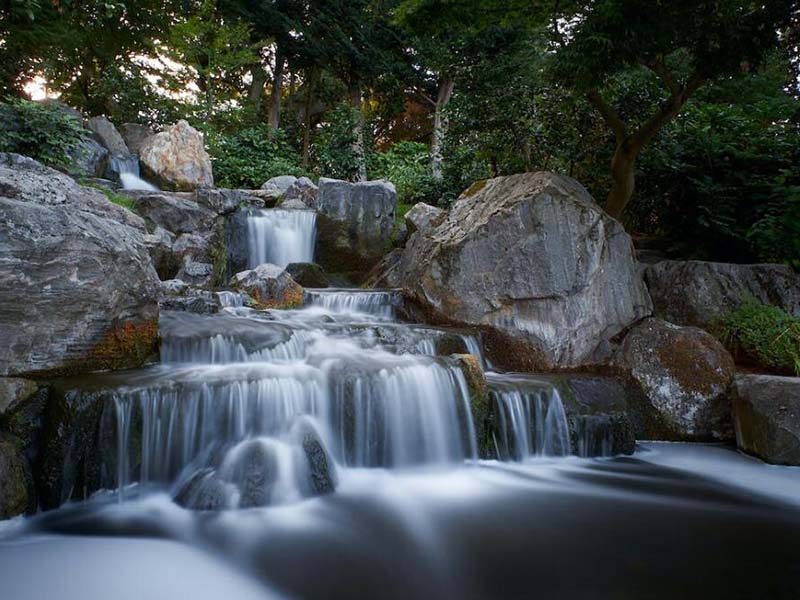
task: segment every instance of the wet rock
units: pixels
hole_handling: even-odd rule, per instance
[[[315,208],[319,211],[317,222],[317,248],[316,255],[320,264],[328,271],[350,273],[361,279],[379,262],[390,245],[396,210],[396,191],[391,183],[384,181],[353,183],[323,178],[319,182],[319,192]]]
[[[111,121],[105,117],[101,116],[89,118],[87,124],[87,128],[92,131],[96,139],[113,155],[125,156],[130,155],[130,151],[121,135]]]
[[[81,141],[77,148],[70,153],[71,162],[77,176],[91,178],[101,178],[105,173],[108,165],[110,154],[108,150],[93,138],[87,137]]]
[[[224,242],[227,252],[226,278],[230,278],[234,274],[247,269],[249,264],[249,234],[248,217],[253,211],[250,209],[240,209],[231,214],[227,215],[224,220]]]
[[[218,511],[229,507],[228,500],[232,494],[231,486],[221,480],[212,473],[205,470],[196,473],[184,487],[180,490],[175,499],[177,503],[189,509],[203,511]]]
[[[697,261],[663,261],[646,266],[645,277],[653,302],[654,315],[679,325],[690,325],[707,328],[719,317],[737,308],[748,299],[753,299],[764,304],[777,306],[789,313],[800,316],[800,275],[789,266],[773,264],[761,264],[743,265]]]
[[[177,235],[184,233],[206,233],[213,229],[217,215],[212,211],[201,206],[192,200],[190,195],[183,194],[156,192],[138,192],[127,194],[135,199],[134,210],[144,218],[150,228],[161,227]]]
[[[153,232],[144,236],[144,241],[153,264],[160,279],[165,280],[173,278],[180,268],[181,262],[175,255],[173,251],[174,235],[161,227],[156,226]]]
[[[274,488],[279,478],[279,462],[274,445],[266,440],[254,439],[242,443],[231,451],[223,466],[226,480],[236,485],[240,493],[239,508],[245,508],[266,506],[270,503]]]
[[[733,404],[734,420],[737,444],[740,449],[748,453],[759,457],[769,463],[800,466],[800,378],[750,374],[738,374],[735,380],[735,392]]]
[[[299,206],[298,202],[307,208],[316,208],[319,189],[308,177],[301,177],[292,183],[286,190],[282,198],[278,205],[282,208],[289,208],[288,204],[294,202],[296,206]]]
[[[311,490],[314,495],[321,495],[335,492],[336,483],[335,464],[325,448],[319,435],[310,425],[306,425],[301,432],[301,445],[308,465]]]
[[[405,222],[409,236],[420,230],[424,230],[430,227],[435,227],[447,216],[445,211],[425,203],[420,202],[414,205],[405,215]]]
[[[233,289],[247,293],[260,307],[276,309],[285,308],[292,308],[302,306],[303,300],[303,290],[284,269],[272,264],[262,264],[254,269],[236,273],[228,285]]]
[[[80,372],[101,369],[138,366],[154,351],[157,341],[158,299],[159,282],[145,244],[144,222],[132,212],[109,202],[101,192],[80,186],[70,178],[33,161],[12,155],[0,155],[0,246],[4,250],[0,265],[0,326],[5,341],[0,347],[0,375],[19,375],[27,373]]]
[[[48,387],[26,379],[0,377],[0,430],[4,430],[17,438],[20,442],[20,447],[29,461],[34,461],[38,454],[41,438],[41,432],[43,424],[43,414],[48,398]]]
[[[39,387],[37,383],[33,381],[21,378],[0,377],[0,418],[11,413],[23,402],[37,391]]]
[[[178,191],[189,191],[201,187],[213,187],[214,183],[210,158],[205,149],[202,135],[185,121],[181,121],[144,141],[139,150],[142,172],[147,178],[155,182],[163,189]]]
[[[368,274],[365,282],[365,286],[371,288],[397,288],[402,287],[402,277],[401,266],[403,254],[403,249],[394,249],[383,257],[381,260]]]
[[[20,442],[13,436],[0,432],[0,519],[17,516],[35,508],[35,496],[30,466],[22,451]]]
[[[298,284],[305,288],[327,288],[330,284],[329,280],[325,272],[320,265],[313,263],[292,263],[286,266],[286,270]]]
[[[396,271],[409,298],[420,306],[429,320],[485,327],[492,335],[487,338],[494,363],[503,368],[530,371],[605,363],[611,355],[611,339],[639,319],[650,314],[651,302],[634,260],[632,243],[621,224],[607,215],[578,182],[570,178],[545,172],[511,175],[477,183],[462,194],[444,219],[437,225],[410,237]]]
[[[156,134],[152,128],[138,123],[125,123],[120,126],[119,131],[129,151],[133,154],[138,156],[140,149],[146,140]]]
[[[623,340],[617,359],[618,365],[628,373],[640,391],[644,417],[643,427],[647,439],[680,440],[727,440],[732,438],[730,393],[735,371],[733,359],[718,340],[701,329],[690,327],[682,327],[654,318],[648,318],[632,328]]]
[[[471,354],[457,354],[452,356],[463,373],[466,380],[470,396],[470,406],[475,430],[479,456],[484,458],[490,456],[493,450],[491,431],[492,412],[488,386],[486,377],[480,365],[478,358]]]
[[[207,288],[212,287],[214,271],[213,265],[209,263],[197,262],[188,259],[183,265],[177,274],[175,278],[194,286]]]

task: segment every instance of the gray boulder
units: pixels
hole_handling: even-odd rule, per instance
[[[146,139],[139,148],[139,155],[143,175],[149,180],[156,182],[159,188],[176,191],[189,191],[202,187],[213,187],[214,182],[210,157],[206,151],[202,134],[192,127],[186,121],[182,120],[167,129]]]
[[[279,204],[279,208],[286,210],[308,210],[309,206],[297,198],[291,198],[293,199],[285,200]]]
[[[319,182],[319,192],[315,208],[319,211],[317,222],[317,256],[320,263],[327,271],[366,275],[381,259],[391,243],[391,236],[394,226],[396,207],[396,190],[390,182],[382,181],[353,183],[323,178]]]
[[[76,175],[89,178],[101,178],[105,173],[108,165],[110,154],[108,150],[93,138],[86,137],[75,150],[70,153],[70,157]]]
[[[477,183],[462,194],[444,219],[438,224],[410,237],[398,265],[386,265],[392,277],[376,275],[377,279],[401,283],[408,297],[422,309],[422,316],[434,321],[484,327],[488,350],[495,365],[505,369],[536,370],[599,364],[607,361],[611,353],[611,339],[638,320],[650,314],[651,306],[647,291],[634,261],[632,243],[621,224],[606,214],[579,183],[571,178],[545,172],[507,176]]]
[[[164,192],[140,192],[132,193],[128,192],[127,195],[135,199],[134,210],[145,219],[150,229],[161,227],[177,235],[184,233],[205,233],[211,231],[214,227],[217,216],[215,212],[201,206],[192,200],[192,194],[187,194]]]
[[[248,206],[255,208],[271,208],[275,207],[282,194],[278,188],[272,187],[271,188],[254,190],[235,190],[241,194],[242,202]]]
[[[127,147],[131,153],[138,156],[139,150],[147,139],[156,134],[150,127],[136,123],[125,123],[120,126],[119,131]]]
[[[330,282],[324,270],[317,263],[292,263],[286,266],[286,270],[299,285],[310,288],[326,288],[330,286]]]
[[[161,282],[161,297],[160,306],[162,311],[175,311],[190,312],[200,314],[211,314],[216,313],[221,309],[217,294],[191,286],[181,279],[174,279]]]
[[[117,129],[110,120],[102,116],[97,116],[89,119],[87,123],[87,128],[92,131],[96,139],[113,155],[125,156],[131,153],[124,140]]]
[[[737,444],[740,449],[761,458],[769,463],[800,466],[800,377],[782,377],[766,375],[738,374],[735,380],[736,393],[733,404],[734,420]]]
[[[284,175],[271,178],[262,185],[260,189],[270,191],[277,190],[280,196],[281,195],[285,194],[290,187],[297,181],[296,177],[289,175]]]
[[[693,327],[682,327],[654,318],[648,318],[633,327],[624,338],[617,357],[617,365],[628,374],[639,392],[638,398],[643,407],[644,423],[643,428],[645,439],[719,441],[732,439],[730,392],[735,372],[733,359],[718,340],[701,329]]]
[[[229,214],[238,209],[240,205],[244,200],[242,193],[238,190],[223,189],[217,188],[199,188],[194,193],[194,200],[202,207],[209,209],[219,215],[224,215]]]
[[[201,262],[195,262],[190,259],[185,261],[183,265],[177,274],[175,278],[194,286],[208,288],[213,286],[214,272],[213,264]]]
[[[664,261],[646,266],[645,277],[653,303],[655,316],[682,325],[692,325],[705,328],[711,325],[720,316],[737,308],[748,299],[753,299],[764,304],[777,306],[792,314],[800,316],[800,275],[789,266],[773,264],[761,264],[743,265],[697,261]]]
[[[423,230],[437,225],[446,217],[446,212],[443,210],[425,203],[420,202],[414,205],[405,215],[405,221],[408,237],[419,230]]]
[[[144,238],[146,232],[142,219],[126,209],[112,203],[99,191],[81,186],[69,177],[29,159],[15,155],[0,155],[0,284],[0,329],[3,333],[3,343],[0,347],[0,375],[35,373],[78,372],[140,365],[156,348],[158,315],[158,278],[150,260]]]
[[[301,202],[305,207],[316,208],[319,191],[318,187],[307,177],[301,177],[292,183],[285,192],[279,204],[280,208],[288,208],[287,204]]]
[[[180,268],[181,262],[175,255],[173,251],[173,244],[175,239],[175,235],[161,227],[157,226],[153,232],[144,236],[144,241],[153,264],[160,279],[165,280],[172,279]]]
[[[254,269],[236,273],[228,285],[234,290],[247,293],[259,307],[268,309],[291,308],[302,306],[303,300],[303,290],[285,270],[273,264],[262,264]]]

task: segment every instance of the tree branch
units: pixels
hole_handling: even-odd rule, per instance
[[[611,106],[606,103],[597,90],[591,90],[586,95],[589,101],[601,115],[608,126],[610,127],[614,134],[618,144],[620,144],[627,138],[626,128],[625,124],[620,116]]]

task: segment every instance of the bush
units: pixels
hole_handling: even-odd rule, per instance
[[[300,166],[301,160],[299,154],[288,142],[282,130],[272,131],[267,125],[260,125],[245,128],[231,133],[208,132],[206,137],[210,156],[212,160],[215,180],[219,186],[234,188],[259,188],[266,180],[279,175],[291,175],[300,176],[305,174]]]
[[[735,310],[723,316],[715,325],[715,333],[736,357],[776,372],[800,374],[800,319],[775,306],[763,305],[752,299]]]
[[[27,156],[49,165],[59,166],[73,171],[74,158],[80,151],[81,144],[87,135],[82,123],[77,119],[60,111],[57,107],[49,106],[21,99],[12,98],[0,102],[0,152],[13,152]]]
[[[326,116],[326,121],[315,138],[313,148],[314,156],[318,171],[322,176],[345,180],[352,180],[358,172],[358,162],[353,148],[355,141],[354,133],[356,121],[359,117],[354,108],[347,104],[340,104]]]
[[[395,144],[387,151],[375,153],[372,157],[371,164],[369,169],[370,179],[386,179],[392,182],[397,190],[399,204],[411,205],[421,202],[426,202],[435,206],[442,194],[443,184],[432,177],[430,165],[430,151],[426,144],[415,142],[400,142]]]

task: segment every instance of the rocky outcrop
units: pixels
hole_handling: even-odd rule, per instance
[[[214,268],[212,264],[203,262],[198,262],[191,260],[187,260],[176,275],[176,279],[183,281],[193,286],[205,288],[213,287],[214,275]]]
[[[737,308],[749,298],[764,304],[777,306],[792,314],[800,316],[800,275],[789,266],[773,264],[761,264],[743,265],[697,261],[664,261],[646,266],[645,277],[653,303],[655,316],[677,324],[708,328],[720,316]]]
[[[3,259],[0,263],[0,328],[3,333],[3,343],[0,347],[0,375],[32,373],[75,372],[140,365],[155,349],[157,340],[158,300],[158,279],[145,246],[145,223],[133,213],[112,203],[99,191],[78,185],[70,178],[29,159],[13,155],[0,155],[0,243]]]
[[[186,233],[206,233],[213,230],[217,214],[194,201],[194,196],[190,194],[183,194],[152,192],[129,192],[126,194],[134,199],[134,210],[145,219],[149,229],[154,230],[157,226],[178,235]]]
[[[682,327],[654,318],[648,318],[631,329],[622,342],[617,358],[617,364],[631,379],[637,389],[643,417],[642,435],[647,439],[676,440],[727,440],[732,438],[730,394],[735,371],[733,359],[718,340],[701,329],[693,327]]]
[[[112,155],[123,156],[130,155],[130,151],[122,137],[112,122],[105,117],[101,116],[89,118],[87,124],[87,128],[92,131],[95,137]]]
[[[274,309],[300,307],[303,302],[303,290],[284,269],[272,264],[263,264],[253,269],[237,273],[231,280],[229,285],[232,289],[247,293],[261,308]]]
[[[396,210],[396,191],[391,183],[384,181],[355,183],[323,178],[319,182],[319,193],[314,208],[318,209],[317,228],[317,245],[316,254],[318,262],[329,272],[341,272],[364,276],[379,262],[390,245]]]
[[[18,515],[35,508],[34,498],[33,481],[29,465],[22,452],[20,442],[13,436],[0,432],[0,520]]]
[[[109,151],[93,138],[87,137],[81,141],[77,148],[70,153],[70,156],[75,175],[88,178],[96,178],[103,177],[106,171],[108,164],[110,155]]]
[[[120,126],[119,131],[127,147],[131,153],[138,156],[140,149],[146,140],[156,134],[150,127],[136,123],[125,123]]]
[[[445,217],[447,213],[443,210],[425,203],[420,202],[414,205],[405,215],[405,221],[408,237],[419,230],[426,230],[427,228],[437,226]]]
[[[611,352],[610,340],[636,321],[650,314],[650,298],[634,261],[632,242],[620,224],[596,205],[586,190],[575,179],[544,172],[501,177],[476,184],[462,194],[441,223],[411,236],[398,265],[391,266],[392,280],[401,283],[409,299],[421,307],[428,320],[484,327],[493,361],[500,367],[519,370],[536,370],[597,364],[607,360]]]
[[[322,267],[315,263],[292,263],[286,266],[286,270],[300,286],[310,288],[326,288],[330,286],[330,281]]]
[[[146,178],[155,182],[163,189],[178,191],[189,191],[201,187],[213,187],[214,183],[210,158],[205,149],[202,135],[185,121],[181,120],[171,127],[145,140],[139,149],[142,173]]]
[[[740,374],[736,376],[735,384],[736,392],[734,399],[734,420],[737,444],[739,448],[770,463],[800,466],[800,378],[763,375]]]
[[[211,291],[199,289],[188,284],[183,279],[174,279],[161,282],[161,297],[160,306],[162,311],[175,311],[190,312],[200,314],[212,314],[220,311],[220,303],[217,295]]]

